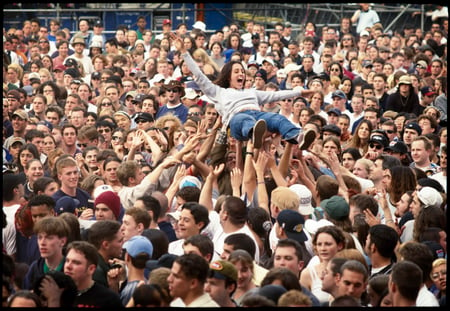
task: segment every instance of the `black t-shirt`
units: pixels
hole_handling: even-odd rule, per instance
[[[119,295],[108,288],[98,283],[94,283],[94,285],[90,289],[79,296],[76,297],[74,302],[73,307],[78,308],[111,308],[111,310],[123,307]]]

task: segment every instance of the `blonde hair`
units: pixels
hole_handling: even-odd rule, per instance
[[[444,258],[438,258],[433,261],[432,266],[433,269],[437,267],[442,265],[446,265],[446,259]]]

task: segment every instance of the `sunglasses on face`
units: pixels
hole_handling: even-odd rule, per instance
[[[178,89],[168,89],[167,92],[169,92],[178,93]]]
[[[98,132],[101,133],[108,133],[112,131],[109,129],[99,129]]]
[[[189,115],[187,116],[198,116],[202,114],[199,112],[192,112],[187,114]]]
[[[120,141],[122,138],[118,136],[112,136],[112,140],[117,141],[115,140]]]
[[[81,147],[86,148],[87,146],[87,144],[85,143],[77,143],[77,146],[81,148]]]
[[[373,149],[374,148],[378,150],[382,149],[383,148],[382,146],[378,144],[371,143],[370,142],[369,147]]]

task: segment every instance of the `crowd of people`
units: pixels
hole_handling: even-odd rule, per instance
[[[36,19],[24,21],[22,28],[3,29],[3,261],[2,306],[14,307],[134,307],[415,306],[446,306],[447,70],[448,8],[438,5],[426,15],[432,28],[423,29],[408,25],[388,34],[376,11],[363,2],[352,16],[343,16],[338,27],[307,22],[302,32],[294,35],[291,22],[276,23],[270,31],[256,21],[228,24],[212,32],[203,21],[196,21],[190,30],[186,24],[163,19],[161,34],[148,29],[145,16],[138,16],[135,29],[121,24],[111,38],[105,35],[103,21],[80,20],[76,31],[63,28],[57,19],[50,20],[48,27]]]

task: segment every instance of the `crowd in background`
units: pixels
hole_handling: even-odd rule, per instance
[[[305,23],[303,32],[293,36],[291,21],[276,23],[270,31],[256,21],[228,24],[212,32],[204,22],[196,21],[190,30],[186,24],[163,19],[161,34],[148,29],[145,16],[138,16],[135,30],[121,24],[112,38],[105,35],[103,21],[80,20],[75,32],[61,27],[60,21],[52,18],[47,26],[37,19],[25,20],[22,28],[3,29],[3,306],[143,307],[148,306],[198,307],[319,306],[446,306],[447,72],[448,7],[437,5],[428,15],[430,30],[409,26],[386,33],[385,25],[369,4],[363,3],[351,16],[343,16],[338,27]],[[284,116],[276,126],[247,128],[234,117],[250,110],[243,102],[231,117],[222,104],[230,98],[212,97],[214,86],[204,82],[206,78],[222,88],[233,89],[236,82],[242,86],[242,97],[253,94],[259,98],[285,98],[259,104],[259,112]],[[285,138],[281,132],[285,124],[303,134],[298,141]]]

